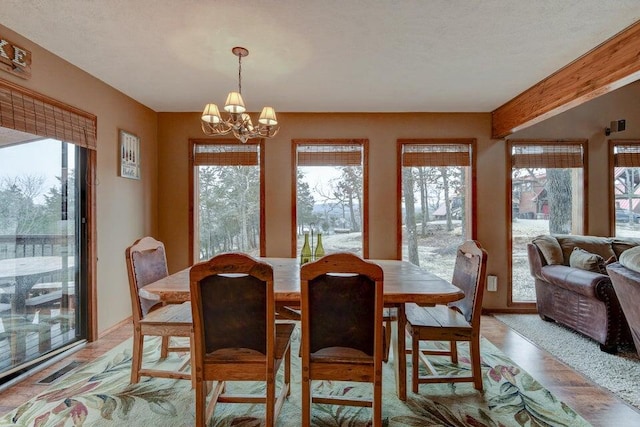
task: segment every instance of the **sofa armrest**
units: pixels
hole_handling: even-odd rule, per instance
[[[534,278],[543,279],[541,269],[547,265],[546,261],[539,248],[533,243],[527,243],[527,252],[529,261],[530,273]]]
[[[546,281],[553,285],[593,298],[602,299],[602,292],[600,288],[607,287],[611,287],[611,283],[610,278],[606,275],[563,265],[548,265],[541,268],[541,279]]]

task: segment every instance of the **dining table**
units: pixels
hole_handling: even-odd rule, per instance
[[[464,298],[463,291],[446,280],[408,261],[381,259],[366,259],[381,266],[384,274],[384,306],[397,309],[397,323],[392,341],[397,395],[402,400],[406,400],[407,381],[406,364],[406,347],[405,334],[406,322],[405,303],[414,303],[425,306],[448,303]],[[301,298],[300,291],[300,261],[296,258],[284,258],[260,257],[256,259],[269,263],[273,267],[274,277],[274,295],[277,306],[299,306]],[[142,287],[139,292],[141,297],[157,299],[167,303],[180,303],[190,300],[189,267]]]

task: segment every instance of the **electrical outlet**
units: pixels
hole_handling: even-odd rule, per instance
[[[493,275],[489,275],[488,277],[487,275],[487,290],[492,292],[496,292],[497,290],[497,276]]]

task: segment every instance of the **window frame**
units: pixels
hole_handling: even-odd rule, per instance
[[[82,298],[86,298],[86,313],[81,319],[86,325],[86,339],[90,342],[99,339],[97,300],[97,209],[96,205],[97,167],[97,116],[48,96],[0,78],[0,126],[46,138],[67,142],[87,149],[82,161],[85,172],[85,182],[81,184],[84,199],[83,214],[83,231],[85,235],[81,254],[86,284]]]
[[[469,230],[470,239],[477,239],[477,195],[476,178],[477,138],[418,138],[416,139],[398,139],[396,143],[397,151],[397,159],[396,214],[397,223],[396,226],[396,240],[397,244],[396,249],[396,259],[401,260],[403,255],[402,252],[402,210],[403,188],[402,175],[403,167],[403,148],[407,145],[465,145],[469,146],[469,166],[471,170],[469,181],[471,194],[467,201],[467,205],[466,209],[469,209],[470,213],[467,223]]]
[[[291,171],[291,216],[292,220],[291,227],[291,250],[290,254],[292,258],[297,258],[297,179],[298,157],[298,146],[329,145],[360,145],[362,149],[363,189],[362,224],[362,250],[363,258],[369,258],[369,171],[368,163],[369,153],[369,140],[365,138],[361,139],[292,139],[291,144],[291,162],[292,166]]]
[[[609,185],[608,186],[610,194],[609,199],[609,214],[610,236],[616,236],[616,229],[615,212],[616,208],[615,187],[615,182],[614,175],[617,162],[615,150],[617,146],[638,146],[638,152],[640,152],[640,139],[609,139],[608,142],[609,161],[608,180]],[[635,156],[629,161],[635,165],[637,162],[637,166],[625,166],[628,167],[636,167],[640,168],[640,157],[636,158]]]
[[[195,245],[198,227],[198,210],[195,205],[196,199],[197,183],[195,182],[196,176],[195,152],[197,146],[202,145],[227,146],[228,145],[243,145],[240,141],[236,139],[224,138],[226,139],[213,139],[198,138],[189,140],[189,209],[188,213],[189,219],[189,265],[193,265],[199,258],[198,249]],[[260,198],[260,214],[259,250],[261,258],[265,256],[266,241],[265,222],[265,165],[264,138],[248,140],[244,145],[251,145],[257,145],[259,150],[259,160],[258,164],[259,168],[260,186],[259,190]]]
[[[556,144],[579,145],[582,150],[583,189],[582,190],[583,197],[582,204],[582,232],[586,233],[588,229],[588,214],[587,210],[588,202],[588,160],[587,139],[507,139],[505,144],[506,152],[505,160],[507,164],[505,168],[507,176],[506,182],[507,190],[506,210],[507,208],[506,218],[508,218],[507,229],[507,278],[508,282],[507,297],[507,307],[511,307],[526,310],[523,312],[537,312],[536,301],[513,301],[513,288],[512,284],[513,278],[513,210],[512,206],[513,194],[513,156],[512,152],[514,146],[521,145],[552,145]]]

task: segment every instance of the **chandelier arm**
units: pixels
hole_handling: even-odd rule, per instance
[[[232,127],[229,127],[227,123],[222,123],[215,125],[201,120],[201,128],[203,132],[206,136],[225,135],[232,131]]]

